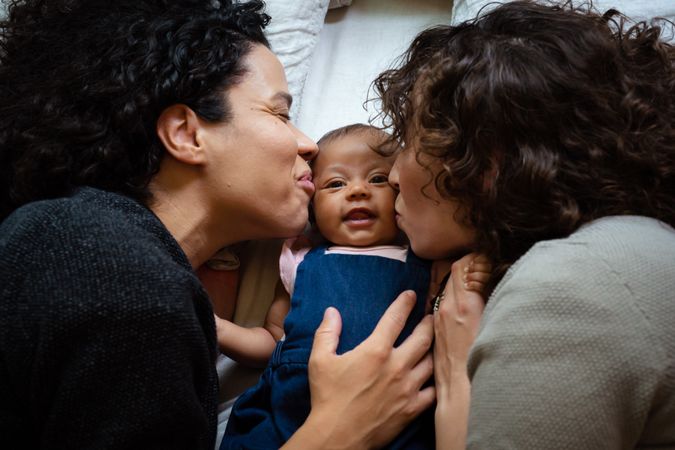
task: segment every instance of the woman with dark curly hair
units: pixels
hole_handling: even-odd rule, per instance
[[[307,161],[316,154],[317,146],[288,121],[290,97],[282,66],[269,49],[262,30],[269,20],[260,1],[137,0],[73,1],[17,0],[9,2],[8,19],[0,24],[0,332],[0,448],[210,449],[215,445],[217,380],[215,371],[216,339],[213,311],[207,294],[193,271],[220,248],[245,239],[297,236],[307,222],[307,206],[314,189]],[[405,292],[393,303],[371,336],[355,351],[336,356],[341,317],[329,308],[317,332],[309,365],[313,407],[309,418],[287,444],[288,448],[324,448],[326,442],[347,448],[379,446],[394,437],[406,424],[433,402],[434,389],[421,387],[431,374],[432,320],[425,320],[399,348],[392,347],[415,301]],[[377,416],[370,408],[379,403]]]
[[[517,1],[503,4],[463,24],[428,29],[416,38],[396,68],[383,73],[375,82],[385,115],[403,149],[389,178],[400,190],[396,205],[399,226],[408,234],[415,253],[435,260],[471,250],[493,256],[495,285],[482,317],[483,304],[440,301],[435,318],[434,366],[438,403],[436,415],[439,448],[622,448],[675,446],[675,177],[675,49],[661,38],[663,22],[640,23],[630,27],[615,9],[601,15],[586,7]],[[454,272],[445,292],[463,282],[462,273]]]

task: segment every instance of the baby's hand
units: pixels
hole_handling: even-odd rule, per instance
[[[462,269],[462,285],[464,289],[482,294],[491,275],[492,266],[488,258],[484,254],[479,254],[466,265]]]
[[[447,282],[453,281],[454,287],[458,294],[462,292],[469,292],[483,294],[487,283],[490,279],[492,267],[490,261],[485,255],[472,253],[456,261],[442,260],[434,261],[431,271],[431,279],[427,304],[427,312],[431,312],[438,308],[439,302],[446,294],[440,290],[445,287],[447,292]],[[449,278],[452,271],[452,279]]]

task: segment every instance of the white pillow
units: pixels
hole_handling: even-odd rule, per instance
[[[675,2],[672,0],[594,0],[593,5],[596,10],[603,12],[609,9],[614,8],[631,19],[638,21],[650,19],[654,17],[663,17],[675,22]],[[455,0],[453,8],[452,23],[459,23],[474,18],[477,14],[484,6],[489,5],[486,9],[490,9],[499,5],[492,0]]]
[[[329,7],[329,9],[339,8],[342,7],[349,6],[352,4],[352,0],[330,0]]]
[[[431,26],[450,22],[452,0],[357,0],[349,7],[329,11],[315,52],[312,58],[310,72],[304,87],[302,105],[296,120],[297,126],[311,138],[317,140],[327,131],[356,122],[367,122],[378,111],[374,104],[363,105],[372,82],[381,72],[391,66],[397,57],[407,49],[415,36],[421,31]],[[375,93],[370,92],[371,99]]]
[[[301,97],[313,53],[317,43],[319,34],[323,28],[325,16],[329,5],[329,0],[266,0],[266,11],[271,17],[271,21],[266,30],[266,35],[269,41],[273,52],[278,56],[285,68],[290,92],[294,99],[291,111],[291,118],[295,118],[300,107]]]

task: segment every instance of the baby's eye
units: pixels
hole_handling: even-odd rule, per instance
[[[284,122],[289,122],[290,120],[290,115],[287,113],[277,113],[277,116],[281,118]]]
[[[374,176],[370,179],[370,183],[375,184],[379,184],[388,183],[388,175],[379,174]]]
[[[326,184],[326,188],[332,189],[344,187],[346,184],[344,181],[340,180],[333,180]]]

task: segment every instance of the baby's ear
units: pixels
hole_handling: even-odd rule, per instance
[[[156,130],[159,137],[168,153],[176,159],[186,164],[197,165],[205,162],[205,154],[203,146],[198,135],[201,125],[199,120],[195,112],[187,106],[182,104],[176,104],[168,107],[163,111],[157,121]]]

